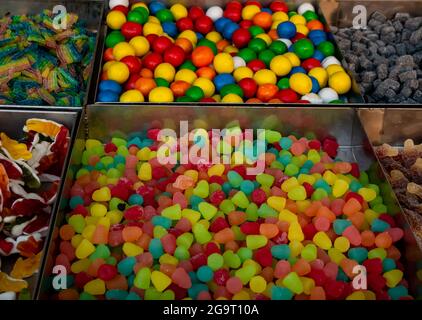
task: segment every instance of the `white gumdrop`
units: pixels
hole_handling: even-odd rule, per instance
[[[8,292],[1,293],[0,296],[0,300],[16,300],[16,293],[12,291],[6,291]]]
[[[331,88],[327,87],[322,89],[318,92],[319,97],[320,96],[324,103],[328,103],[332,101],[337,100],[339,97],[336,91]]]
[[[341,65],[340,61],[337,58],[333,56],[329,56],[325,58],[321,63],[321,66],[322,64],[323,68],[327,68],[330,65],[334,64]]]
[[[307,11],[311,11],[315,12],[315,10],[314,6],[310,3],[304,3],[300,5],[297,10],[298,14],[302,15]]]
[[[323,101],[320,96],[314,93],[309,93],[301,97],[302,100],[306,100],[313,104],[322,104],[323,102]]]
[[[292,41],[288,39],[284,38],[280,38],[276,41],[280,41],[284,42],[288,49],[292,44]]]
[[[206,12],[206,16],[207,16],[212,19],[211,20],[215,21],[220,18],[223,17],[223,10],[221,7],[217,6],[213,6],[209,8],[208,9]]]
[[[109,0],[109,8],[112,9],[117,6],[120,5],[127,7],[129,7],[129,0]]]
[[[245,60],[238,56],[234,56],[236,57],[233,57],[234,67],[235,69],[241,67],[246,66],[246,64]]]

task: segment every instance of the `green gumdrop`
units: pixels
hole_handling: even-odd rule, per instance
[[[256,179],[259,184],[263,186],[271,187],[274,182],[274,180],[275,178],[271,175],[263,173],[256,176]]]
[[[118,210],[122,211],[125,210],[126,206],[126,203],[122,200],[118,198],[115,197],[111,198],[111,199],[109,203],[109,209],[110,211],[114,210]]]
[[[240,258],[243,263],[245,260],[252,259],[253,255],[253,251],[250,249],[245,247],[241,247],[237,252],[237,254]]]
[[[315,260],[317,257],[317,247],[313,244],[307,244],[303,249],[301,253],[301,257],[306,260],[310,262]]]
[[[240,208],[245,209],[248,207],[249,203],[249,201],[246,195],[242,191],[238,191],[232,198],[231,200],[236,206]]]
[[[129,152],[126,146],[127,145],[122,145],[118,147],[117,154],[127,157],[126,156],[130,155],[129,154]]]
[[[221,268],[224,264],[224,260],[223,256],[217,253],[212,253],[214,254],[209,255],[207,259],[207,265],[214,271],[215,271]]]
[[[282,284],[291,291],[297,294],[301,294],[303,291],[303,285],[299,277],[296,272],[291,272],[283,279]]]
[[[112,168],[107,171],[107,177],[109,178],[116,179],[121,177],[121,173],[119,172],[120,171],[114,168]]]
[[[89,174],[89,171],[87,169],[83,168],[82,168],[78,170],[76,174],[76,179],[77,179],[82,176]]]
[[[227,214],[231,212],[236,210],[235,206],[231,200],[227,199],[226,199],[221,202],[219,207],[221,211],[222,211]]]
[[[235,240],[238,241],[242,241],[246,239],[246,235],[242,232],[239,226],[232,226],[231,228],[235,235]]]
[[[245,211],[247,215],[247,221],[256,221],[258,218],[258,207],[255,203],[251,202],[248,206]]]
[[[235,276],[239,278],[245,286],[249,281],[255,274],[255,269],[252,265],[248,265],[239,269],[235,272]]]
[[[96,297],[86,292],[82,292],[79,297],[79,300],[96,300]]]
[[[193,226],[193,229],[192,229],[196,239],[200,244],[204,244],[212,240],[212,236],[204,226],[203,224],[198,223]]]
[[[254,250],[263,247],[267,244],[268,240],[265,236],[261,235],[250,235],[246,236],[246,244],[248,249]]]
[[[161,293],[160,300],[175,300],[175,294],[172,290],[168,289],[169,290],[165,290],[162,294]]]
[[[77,233],[81,234],[83,231],[85,227],[86,223],[84,217],[80,214],[75,214],[77,215],[73,215],[69,218],[68,222],[74,229]]]
[[[278,169],[283,170],[284,170],[284,166],[281,162],[277,161],[273,161],[270,166],[270,168]]]
[[[231,268],[232,269],[237,269],[239,268],[241,264],[241,260],[239,256],[235,253],[232,253],[234,252],[230,250],[225,252],[224,252],[223,256],[225,264]]]
[[[328,195],[327,191],[322,188],[317,188],[312,195],[311,198],[314,201],[320,200],[328,196]]]
[[[257,212],[258,216],[263,218],[274,217],[278,217],[279,213],[268,205],[269,204],[263,203],[259,208]]]
[[[110,254],[110,250],[107,245],[103,244],[99,244],[89,258],[92,261],[99,258],[105,259],[109,257],[111,253]]]
[[[112,143],[118,147],[121,146],[125,146],[127,145],[127,141],[124,139],[116,137],[113,137],[112,139]]]
[[[109,156],[105,156],[101,158],[100,162],[104,164],[105,168],[106,167],[113,164],[114,162],[114,161],[113,157]]]
[[[190,254],[187,248],[182,246],[177,246],[175,250],[174,255],[177,259],[181,261],[184,260],[188,260],[190,258]]]
[[[209,195],[209,185],[207,181],[205,180],[201,180],[201,182],[200,180],[195,188],[194,187],[193,194],[204,199],[205,197],[206,199]]]
[[[176,241],[177,246],[184,247],[182,248],[189,249],[192,244],[194,240],[194,237],[192,233],[184,233],[177,238]]]
[[[282,137],[280,132],[271,130],[266,130],[265,132],[265,136],[266,140],[270,143],[274,143],[279,141],[281,138]]]
[[[158,291],[153,287],[150,287],[145,290],[144,300],[160,300],[161,295],[162,294]]]
[[[136,275],[134,281],[134,286],[140,289],[147,289],[150,287],[151,273],[150,269],[146,267],[145,267],[141,269],[140,269]]]

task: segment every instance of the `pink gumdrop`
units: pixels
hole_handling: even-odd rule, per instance
[[[136,257],[136,259],[138,262],[141,268],[146,267],[151,267],[153,264],[153,257],[151,253],[149,252],[144,252]]]
[[[160,239],[163,246],[164,251],[169,254],[173,255],[175,251],[176,247],[176,240],[175,236],[169,233],[161,237],[161,239]]]
[[[321,200],[322,205],[323,205],[329,208],[331,204],[331,202],[330,198],[326,197],[322,199]]]
[[[331,224],[329,219],[327,217],[321,216],[320,217],[316,217],[314,220],[314,225],[317,231],[328,231],[330,227]]]
[[[191,262],[188,260],[183,260],[181,261],[180,261],[178,265],[179,267],[184,269],[186,272],[190,272],[193,271],[193,267]]]
[[[292,154],[296,156],[300,156],[305,151],[305,147],[302,143],[298,142],[294,142],[291,147],[290,150]]]
[[[86,185],[84,189],[86,194],[91,195],[92,195],[93,192],[100,188],[100,187],[99,183],[95,181],[91,181]]]
[[[284,193],[279,187],[273,186],[271,189],[271,195],[274,196],[283,196],[284,194]]]
[[[145,220],[151,220],[153,216],[155,216],[157,213],[156,209],[154,207],[150,206],[146,206],[145,208],[144,206],[144,216],[143,216]]]
[[[325,167],[323,163],[320,162],[315,164],[314,165],[311,169],[310,172],[310,174],[318,173],[322,173],[321,174],[325,171]]]
[[[350,225],[343,231],[342,235],[348,239],[353,246],[359,246],[361,243],[362,238],[360,233],[354,225]]]
[[[134,155],[127,155],[126,157],[126,161],[125,166],[126,168],[135,169],[137,165],[138,161],[137,157]]]
[[[345,202],[343,199],[334,199],[331,203],[331,211],[337,216],[341,215],[342,214],[342,210],[344,206]]]
[[[268,217],[266,218],[265,219],[265,223],[276,224],[277,224],[278,220],[279,222],[278,218],[274,217]]]
[[[391,237],[393,242],[396,242],[403,238],[404,234],[403,230],[400,228],[391,228],[387,230],[388,233]]]
[[[241,291],[243,287],[242,281],[237,277],[232,277],[228,279],[226,283],[226,287],[227,291],[233,294],[235,294]]]
[[[321,157],[321,162],[326,163],[332,163],[333,161],[333,160],[327,153],[323,153],[323,155]]]
[[[173,203],[172,199],[166,196],[161,196],[158,198],[158,202],[159,206],[161,206],[165,208],[171,206],[172,206]]]
[[[338,272],[338,266],[336,263],[332,262],[328,262],[325,266],[324,268],[324,272],[327,278],[331,279],[332,280],[336,280]]]
[[[324,250],[318,247],[317,250],[317,258],[324,262],[324,264],[325,264],[331,261],[330,257],[329,257],[327,252]]]
[[[125,210],[124,215],[125,219],[128,220],[138,220],[142,219],[144,214],[144,210],[141,206],[137,205],[135,205]]]
[[[70,191],[70,193],[71,197],[78,196],[79,196],[83,197],[85,194],[85,192],[82,186],[81,186],[76,182],[72,187]]]
[[[122,230],[110,230],[109,234],[108,235],[108,244],[113,247],[116,247],[124,243],[123,237],[122,234]]]
[[[324,268],[325,262],[320,259],[316,259],[310,262],[311,268],[318,270],[322,270]]]
[[[231,297],[231,295],[226,288],[227,287],[222,286],[218,286],[215,290],[213,296],[214,299],[217,299],[223,297],[227,299],[230,299]]]
[[[191,230],[192,226],[191,222],[186,218],[182,218],[176,223],[175,228],[179,230],[184,233],[185,232],[189,232]]]
[[[173,196],[173,205],[175,204],[179,204],[182,209],[183,209],[187,208],[188,202],[186,198],[183,193],[179,192],[176,192]]]
[[[252,199],[253,202],[259,206],[265,202],[266,202],[267,198],[265,191],[259,188],[254,190],[251,195]]]
[[[146,221],[142,228],[143,232],[147,234],[152,237],[153,237],[153,232],[154,226],[151,221],[147,221],[147,223]]]
[[[275,267],[274,273],[274,277],[278,279],[284,278],[290,271],[291,269],[290,263],[288,261],[284,260],[279,260],[281,261],[278,261]]]
[[[189,275],[184,268],[181,267],[177,267],[179,268],[176,268],[171,277],[173,282],[179,286],[180,287],[185,289],[189,289],[192,285]]]
[[[197,296],[197,300],[212,300],[212,298],[209,292],[207,291],[201,291]]]
[[[68,258],[66,254],[61,253],[56,257],[55,262],[56,265],[61,265],[65,267],[67,272],[69,273],[71,272],[71,268],[70,263]]]
[[[61,241],[60,246],[60,252],[64,254],[68,257],[69,262],[73,261],[75,258],[75,249],[69,241]]]
[[[130,180],[130,181],[134,183],[138,181],[139,179],[135,170],[135,169],[126,168],[124,172],[124,176]]]
[[[202,244],[197,243],[194,243],[189,249],[189,251],[192,257],[198,254],[203,253],[203,249],[201,245]]]

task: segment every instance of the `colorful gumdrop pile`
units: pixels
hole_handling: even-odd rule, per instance
[[[352,81],[336,57],[332,36],[325,28],[314,8],[310,3],[301,4],[296,11],[289,11],[286,3],[274,0],[267,8],[257,1],[248,1],[244,4],[231,0],[224,8],[213,6],[206,9],[196,6],[187,8],[181,4],[175,4],[168,8],[160,2],[152,1],[147,5],[141,2],[135,3],[129,9],[127,1],[111,1],[107,22],[110,31],[106,38],[103,68],[97,102],[139,103],[146,101],[158,103],[179,102],[267,103],[343,103],[346,99],[345,95],[351,90]]]
[[[397,224],[384,191],[368,179],[375,173],[360,171],[356,163],[344,162],[337,158],[338,144],[334,138],[319,139],[281,135],[278,131],[266,130],[265,135],[265,151],[260,155],[254,151],[257,140],[232,139],[233,135],[243,135],[239,127],[233,127],[216,145],[215,152],[223,159],[231,159],[231,164],[208,164],[203,161],[163,165],[160,156],[163,145],[156,128],[143,133],[134,133],[126,139],[115,137],[105,144],[93,139],[88,139],[81,160],[82,166],[75,174],[75,180],[70,192],[68,213],[58,233],[59,241],[55,264],[66,268],[68,288],[53,294],[58,299],[124,299],[128,300],[175,299],[350,299],[410,299],[397,245],[404,232]],[[190,146],[205,147],[215,138],[212,133],[204,131],[196,136]],[[360,274],[365,267],[367,288],[361,288],[354,279]],[[264,168],[258,175],[251,175],[248,167],[261,162]],[[175,143],[172,150],[179,150]]]
[[[61,173],[67,152],[69,137],[68,128],[52,121],[32,118],[27,120],[23,130],[25,134],[18,141],[0,131],[0,270],[3,270],[5,259],[13,259],[17,254],[19,257],[14,264],[10,275],[0,271],[0,299],[16,299],[16,293],[21,293],[20,298],[29,294],[22,291],[28,288],[26,279],[38,271],[44,237],[47,233],[52,204],[55,201],[59,185]]]

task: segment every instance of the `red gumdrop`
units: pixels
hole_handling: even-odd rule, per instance
[[[345,283],[340,281],[328,280],[327,280],[324,286],[325,291],[328,299],[333,299],[331,300],[339,299],[342,297],[344,289],[345,289]]]
[[[194,26],[192,19],[191,19],[188,17],[183,17],[176,22],[176,26],[180,32],[187,30],[192,30]]]
[[[108,264],[104,264],[100,266],[97,272],[98,279],[99,278],[103,280],[106,281],[113,279],[117,274],[117,269],[115,266]]]
[[[298,100],[298,96],[296,92],[291,89],[282,89],[277,92],[277,98],[286,103],[293,103],[297,101]]]
[[[354,192],[348,192],[345,197],[344,199],[346,203],[350,198],[354,198],[361,204],[363,204],[364,200],[362,196]]]
[[[230,226],[226,219],[222,217],[218,217],[210,224],[209,231],[216,233],[226,228],[229,228]]]
[[[191,257],[190,261],[192,265],[193,270],[195,271],[200,267],[207,264],[207,256],[203,253],[199,253]]]
[[[376,300],[391,300],[390,296],[388,295],[387,291],[378,291],[380,292],[376,292]]]
[[[140,206],[136,205],[125,210],[124,215],[125,219],[130,220],[139,220],[143,217],[144,213],[144,209]]]
[[[279,143],[280,142],[277,142],[273,143],[273,146],[279,151],[283,150],[282,149]]]
[[[279,234],[275,237],[271,239],[275,244],[287,244],[288,242],[288,236],[286,232],[279,232]]]
[[[160,134],[161,129],[157,128],[152,128],[154,129],[149,129],[147,132],[147,137],[152,140],[157,141],[158,137],[159,132]]]
[[[213,21],[211,18],[205,15],[199,16],[196,20],[194,25],[196,30],[197,31],[203,34],[206,34],[212,31],[214,26]]]
[[[236,172],[244,178],[246,177],[246,167],[242,165],[238,165],[240,166],[233,167],[231,170]]]
[[[382,290],[386,285],[386,280],[381,274],[373,273],[368,273],[367,276],[367,283],[369,288],[377,292]]]
[[[167,171],[165,167],[163,166],[159,166],[161,167],[156,167],[152,169],[152,175],[153,179],[159,180],[159,179],[167,177]]]
[[[252,199],[253,202],[259,206],[260,205],[266,202],[267,198],[265,191],[264,191],[261,189],[255,189],[252,193],[251,195]]]
[[[253,59],[255,60],[252,60],[247,63],[247,67],[249,67],[254,73],[262,69],[265,69],[266,67],[265,63],[261,60],[257,59]]]
[[[180,300],[184,299],[187,295],[187,289],[182,288],[175,284],[176,283],[171,283],[169,287],[167,288],[174,292],[175,296],[175,300]]]
[[[127,201],[130,195],[130,191],[125,187],[119,184],[116,184],[118,185],[112,187],[111,190],[111,196],[114,197],[118,198],[124,201]]]
[[[220,185],[224,184],[224,182],[225,182],[223,178],[219,176],[211,176],[208,181],[210,183],[208,184],[215,183],[216,183]]]
[[[313,140],[309,141],[308,145],[310,149],[314,149],[318,151],[319,151],[321,147],[321,143],[320,141],[315,139],[316,140]]]
[[[335,139],[331,138],[325,138],[323,142],[323,149],[329,156],[333,158],[336,157],[338,148],[339,146]]]
[[[216,284],[220,286],[225,286],[227,281],[230,277],[229,271],[226,269],[219,269],[215,271],[214,274],[213,278]]]
[[[85,285],[85,284],[94,279],[93,277],[86,273],[87,272],[82,271],[82,272],[77,273],[75,277],[75,284],[77,288],[82,289]]]
[[[165,252],[171,255],[173,255],[175,251],[176,247],[176,236],[170,233],[165,234],[167,235],[162,236],[160,240],[161,240],[162,245]]]
[[[69,261],[68,256],[62,253],[58,254],[60,255],[57,255],[55,262],[56,265],[60,265],[65,267],[67,272],[70,273],[71,269],[71,266]]]
[[[272,265],[272,255],[270,250],[268,247],[268,246],[259,249],[256,251],[254,257],[257,262],[263,267],[268,267]]]
[[[110,142],[106,144],[105,143],[104,151],[105,149],[105,153],[116,152],[118,148],[117,147],[116,145]]]
[[[214,253],[220,253],[220,249],[216,243],[212,242],[205,244],[205,248],[204,252],[206,256],[208,256]]]
[[[371,259],[368,259],[363,262],[363,265],[366,269],[367,273],[381,274],[383,270],[382,261],[380,258],[375,258]]]
[[[356,178],[359,178],[360,176],[360,172],[359,165],[356,163],[351,163],[352,168],[350,172],[350,174]]]
[[[323,286],[327,279],[327,278],[323,270],[311,268],[311,270],[307,275],[307,277],[311,278],[315,281],[315,285],[318,286]]]
[[[391,228],[395,228],[397,226],[395,221],[393,217],[385,213],[382,214],[377,218],[384,221],[388,223],[389,224]]]
[[[244,222],[240,227],[241,232],[246,235],[256,235],[260,234],[260,227],[259,223],[255,222]]]
[[[234,32],[232,36],[232,40],[235,46],[240,49],[246,46],[247,46],[251,39],[251,35],[248,29],[239,28]]]
[[[188,17],[193,20],[195,20],[202,16],[206,15],[205,14],[204,10],[200,7],[198,6],[193,6],[189,9],[188,13]]]
[[[230,9],[228,10],[226,9],[223,14],[224,17],[230,19],[232,21],[237,23],[238,22],[241,20],[241,11],[236,9]]]
[[[185,232],[183,232],[183,231],[176,228],[171,228],[167,231],[171,234],[177,238],[178,237]]]
[[[305,187],[306,193],[308,198],[310,198],[315,190],[313,186],[310,184],[306,182],[304,182],[303,185],[304,189]]]
[[[88,216],[88,212],[87,208],[80,204],[78,204],[74,209],[72,213],[72,215],[75,214],[80,214],[85,217]]]
[[[218,206],[226,197],[225,193],[221,190],[217,190],[211,194],[209,198],[211,203],[216,206]]]
[[[318,231],[312,223],[309,223],[303,227],[302,230],[304,234],[306,240],[312,240],[314,236]]]

